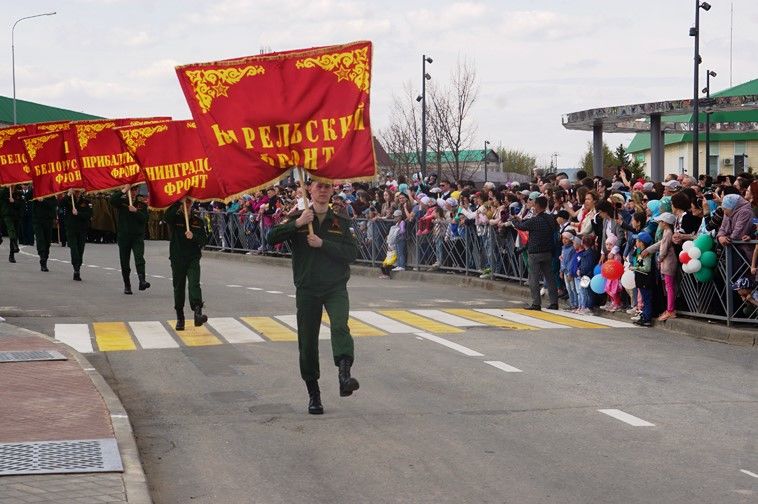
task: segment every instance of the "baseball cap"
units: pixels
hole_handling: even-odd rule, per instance
[[[665,222],[670,225],[672,225],[676,222],[676,218],[672,213],[668,212],[664,212],[659,215],[658,216],[653,218],[654,221],[661,221]]]
[[[653,239],[649,232],[642,232],[638,234],[636,239],[640,241],[644,244],[646,245],[650,245],[652,243]]]
[[[676,180],[672,180],[663,184],[666,187],[671,190],[677,190],[681,188],[681,184]]]
[[[402,216],[402,211],[398,209],[393,212],[393,216],[395,217],[399,217]]]

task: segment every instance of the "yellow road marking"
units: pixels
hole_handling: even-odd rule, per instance
[[[609,326],[579,320],[561,316],[557,314],[542,311],[519,309],[507,309],[507,311],[539,319],[564,325],[576,328],[586,328],[591,329],[606,328]]]
[[[174,331],[185,344],[190,347],[199,346],[221,345],[222,343],[216,336],[211,333],[207,327],[203,326],[195,327],[191,318],[186,321],[184,331]],[[171,327],[175,327],[176,321],[174,320],[169,320],[168,322]]]
[[[256,332],[264,336],[272,341],[297,341],[297,334],[286,326],[269,317],[240,317],[240,319],[252,328]]]
[[[520,330],[534,330],[538,328],[531,326],[508,320],[469,309],[445,309],[446,312],[481,323],[488,325],[486,326],[505,328]]]
[[[116,351],[135,350],[136,346],[134,343],[124,322],[94,322],[93,327],[98,348],[101,351]]]
[[[462,329],[444,324],[408,311],[402,310],[380,310],[378,313],[418,328],[424,331],[435,333],[442,333],[449,334],[466,332]]]
[[[352,337],[384,336],[387,334],[379,329],[354,318],[350,317],[348,321],[348,326]],[[328,314],[325,311],[321,319],[325,324],[330,325]]]

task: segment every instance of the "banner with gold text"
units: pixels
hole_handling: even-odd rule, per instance
[[[48,133],[40,133],[22,138],[26,150],[32,177],[34,199],[39,199],[65,192],[72,188],[83,188],[83,182],[78,159],[73,151],[71,138],[68,142],[65,137],[73,130],[65,130]]]
[[[194,121],[172,121],[155,124],[116,128],[124,143],[143,171],[149,191],[149,207],[156,209],[164,209],[186,196],[194,200],[205,201],[224,198],[216,173],[209,161],[199,136]]]
[[[119,126],[125,126],[149,124],[170,120],[169,116],[156,118],[112,119],[89,121],[79,121],[71,123],[72,135],[79,160],[85,189],[89,192],[98,192],[121,187],[127,184],[144,183],[144,177],[140,168],[128,150],[121,141],[121,137],[115,129]]]
[[[32,179],[26,151],[21,137],[26,136],[30,133],[28,127],[24,125],[20,125],[0,128],[0,187],[22,183],[30,183]]]
[[[369,104],[372,46],[370,41],[267,54],[223,61],[185,65],[176,68],[177,75],[197,126],[199,135],[227,197],[268,185],[288,175],[291,167],[304,167],[312,178],[327,180],[353,180],[370,179],[375,176],[375,161],[369,115]]]

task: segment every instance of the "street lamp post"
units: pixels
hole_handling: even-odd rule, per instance
[[[426,130],[426,81],[431,79],[431,76],[426,72],[425,67],[426,63],[432,63],[433,59],[425,55],[422,55],[422,94],[417,99],[417,101],[421,101],[422,105],[422,138],[421,161],[422,178],[426,177]]]
[[[706,110],[705,141],[706,164],[705,173],[706,175],[710,175],[710,116],[712,112],[710,109],[710,77],[716,77],[717,73],[711,70],[707,70],[706,77],[706,87],[703,91],[705,92],[708,103]]]
[[[15,21],[12,27],[12,70],[13,92],[13,124],[17,125],[16,100],[15,70],[15,28],[18,23],[23,20],[39,17],[55,15],[57,12],[50,12],[24,17],[23,17]]]
[[[711,5],[706,2],[702,2],[695,0],[695,26],[689,30],[690,36],[694,36],[694,70],[693,93],[693,110],[692,123],[693,145],[693,161],[692,176],[697,179],[699,174],[699,102],[699,65],[702,61],[699,52],[699,12],[701,8],[706,11],[710,10]]]
[[[487,153],[488,149],[487,148],[490,143],[489,141],[485,140],[484,145],[484,182],[487,182],[488,178],[487,163]]]

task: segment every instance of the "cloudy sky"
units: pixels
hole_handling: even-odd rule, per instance
[[[17,98],[109,117],[168,115],[180,120],[191,117],[173,70],[175,65],[253,55],[265,47],[275,51],[369,39],[375,43],[372,91],[372,123],[375,130],[386,127],[393,95],[400,95],[406,82],[419,89],[423,52],[435,58],[428,69],[436,83],[445,83],[459,58],[467,58],[476,66],[480,93],[474,116],[478,131],[476,149],[487,139],[494,145],[521,149],[537,155],[539,163],[549,163],[551,153],[557,152],[559,167],[575,166],[592,134],[567,131],[561,125],[561,114],[600,106],[689,97],[692,91],[693,40],[687,32],[695,20],[692,0],[483,0],[479,1],[377,0],[0,0],[0,24],[6,27],[9,43],[11,27],[17,18],[56,10],[58,15],[22,21],[15,31]],[[758,78],[758,0],[710,0],[713,9],[701,15],[701,52],[705,67],[719,72],[712,84],[713,91],[729,87],[730,5],[734,5],[733,84]],[[11,52],[7,45],[0,67],[0,94],[12,97]],[[629,135],[611,135],[606,138],[613,146],[630,141]]]

